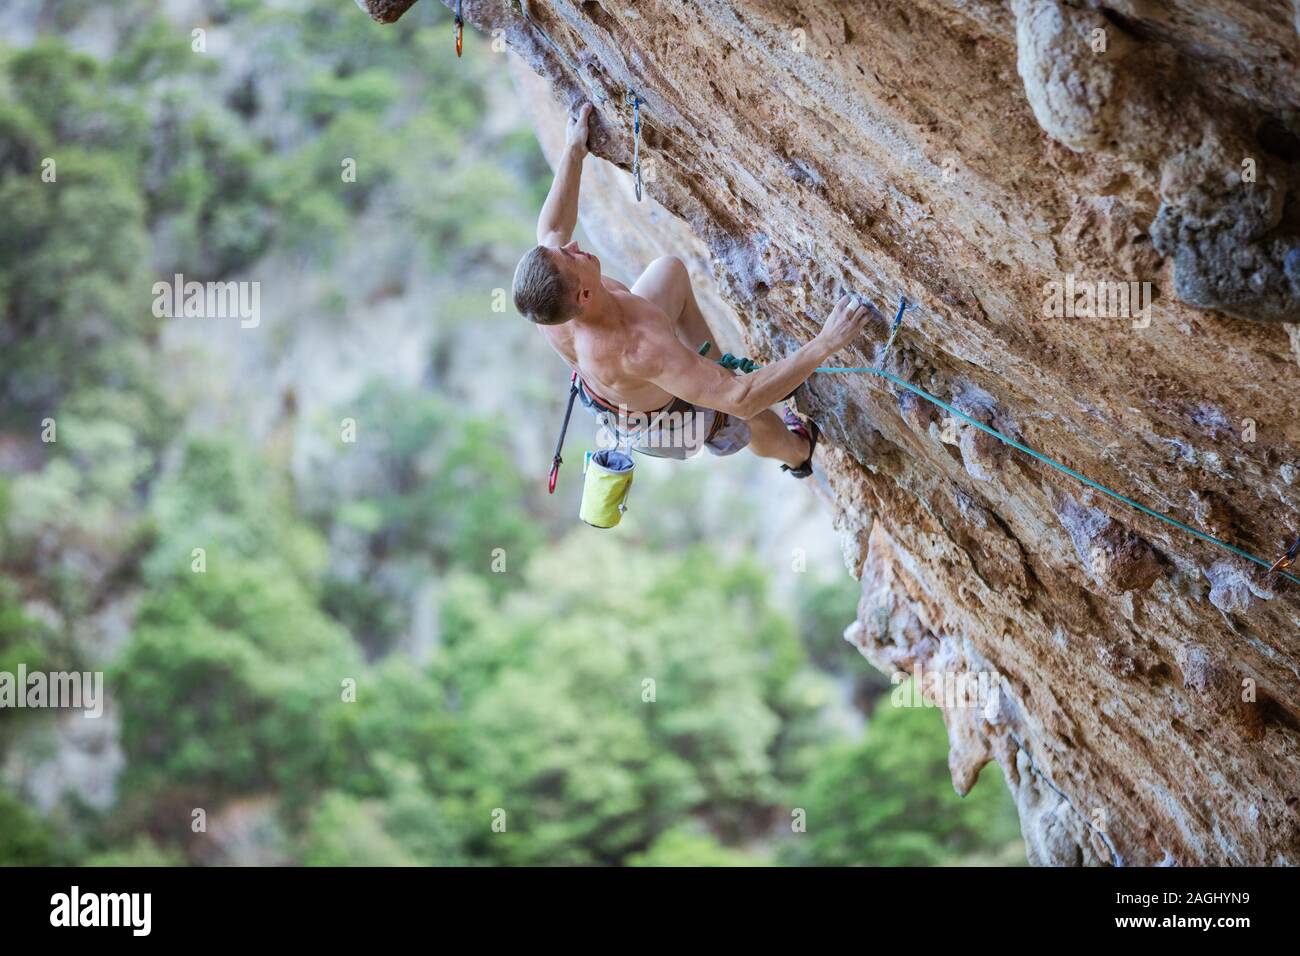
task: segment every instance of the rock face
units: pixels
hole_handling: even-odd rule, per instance
[[[1300,528],[1295,397],[1300,314],[1300,10],[1280,0],[1118,0],[1104,5],[1053,0],[528,0],[464,0],[466,20],[498,35],[546,81],[562,106],[594,100],[593,153],[626,170],[633,162],[629,87],[644,101],[641,150],[647,194],[692,227],[754,358],[771,362],[814,334],[841,290],[861,291],[890,313],[900,293],[916,302],[886,368],[975,419],[1164,514],[1271,562]],[[1300,591],[1237,555],[1117,502],[876,376],[816,375],[797,399],[828,436],[819,464],[831,480],[850,569],[863,582],[859,617],[845,636],[884,670],[994,680],[979,704],[945,699],[954,786],[965,793],[983,764],[997,759],[1018,800],[1031,862],[1047,864],[1300,864]],[[871,365],[886,333],[881,327],[836,364]],[[391,21],[409,3],[370,1],[372,14]]]

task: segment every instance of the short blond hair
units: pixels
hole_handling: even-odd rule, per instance
[[[535,324],[548,325],[562,324],[572,318],[578,310],[572,299],[574,291],[571,284],[562,273],[548,254],[547,247],[538,245],[523,256],[516,270],[513,285],[513,298],[517,310]]]

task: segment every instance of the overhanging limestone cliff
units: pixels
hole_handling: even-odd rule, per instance
[[[586,0],[464,0],[467,20],[499,35],[548,82],[560,104],[594,100],[593,153],[627,170],[632,161],[628,88],[642,97],[647,194],[688,223],[708,251],[720,290],[739,318],[749,354],[770,362],[813,334],[841,289],[862,291],[887,309],[901,292],[917,302],[887,368],[982,421],[1161,512],[1259,555],[1278,555],[1300,526],[1295,393],[1300,314],[1300,47],[1297,8],[1278,0],[1122,0],[1104,5],[1043,0]],[[829,436],[821,464],[831,479],[850,568],[861,577],[864,597],[848,638],[884,669],[998,675],[1000,691],[986,708],[946,708],[954,784],[964,793],[987,760],[997,759],[1016,794],[1033,863],[1300,863],[1300,594],[1245,561],[1109,500],[874,377],[816,376],[798,400]],[[1129,310],[1099,308],[1095,295],[1137,282]],[[842,362],[873,364],[884,329]],[[377,19],[394,20],[410,3],[369,0]]]

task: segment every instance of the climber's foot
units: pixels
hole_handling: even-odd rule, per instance
[[[805,422],[787,407],[783,411],[782,418],[788,430],[795,434],[802,436],[808,442],[808,452],[806,460],[798,468],[793,468],[789,465],[782,465],[782,470],[788,472],[795,478],[803,479],[811,476],[813,472],[812,460],[819,434],[819,429],[815,422],[809,419]]]

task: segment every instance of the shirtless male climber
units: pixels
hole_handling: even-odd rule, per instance
[[[788,397],[822,364],[860,334],[868,318],[884,318],[871,306],[852,296],[843,296],[816,337],[785,358],[746,375],[738,375],[701,355],[697,349],[714,339],[695,300],[688,272],[680,259],[666,255],[652,262],[630,288],[601,274],[600,261],[571,240],[577,217],[582,162],[587,154],[589,104],[584,104],[568,123],[566,145],[537,226],[538,245],[523,256],[514,277],[513,296],[517,310],[535,323],[554,349],[579,376],[581,400],[618,439],[640,453],[684,460],[706,446],[714,455],[728,455],[747,447],[760,456],[777,460],[797,478],[809,477],[818,430],[787,409],[780,417],[768,408]],[[676,428],[670,437],[651,433],[670,411],[695,417],[695,427]],[[644,424],[639,428],[625,427],[632,419]]]

